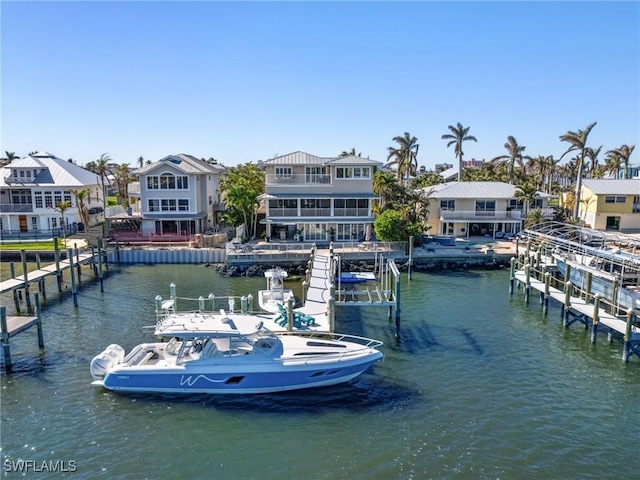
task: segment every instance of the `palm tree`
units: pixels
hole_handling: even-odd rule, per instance
[[[126,163],[119,166],[115,174],[118,186],[118,191],[119,203],[124,206],[128,206],[128,184],[130,180],[129,171],[129,165],[130,164]]]
[[[71,207],[71,203],[69,200],[65,200],[65,201],[57,203],[54,209],[61,214],[61,219],[60,224],[62,229],[63,235],[64,240],[66,241],[66,237],[65,212]]]
[[[573,215],[575,219],[578,219],[579,208],[582,183],[582,178],[584,165],[587,149],[586,145],[588,136],[590,132],[597,122],[593,122],[584,129],[586,130],[578,130],[577,132],[569,131],[565,134],[560,136],[560,140],[568,143],[571,145],[567,151],[561,156],[561,158],[568,153],[574,151],[579,151],[579,156],[577,161],[578,165],[576,183],[576,188],[574,210]]]
[[[615,150],[611,150],[606,152],[605,161],[605,171],[612,175],[616,178],[618,178],[622,167],[622,162],[621,158],[620,153]]]
[[[85,240],[87,240],[87,233],[89,225],[89,216],[88,209],[84,202],[90,193],[90,189],[83,189],[81,190],[72,190],[71,192],[74,196],[76,200],[76,205],[81,219],[84,226]]]
[[[105,178],[111,173],[109,169],[108,164],[112,161],[108,154],[104,152],[100,157],[95,163],[95,173],[99,175],[101,180],[103,201],[103,208],[106,209],[107,205],[107,198],[105,186]]]
[[[360,157],[361,155],[361,153],[357,153],[356,155],[356,151],[354,147],[352,147],[350,151],[342,151],[339,157],[353,156],[357,156]]]
[[[388,163],[384,166],[389,167],[393,165],[397,165],[396,169],[397,179],[399,182],[404,181],[408,181],[409,176],[416,174],[417,168],[417,156],[419,148],[416,137],[405,131],[404,136],[397,136],[392,139],[399,144],[399,148],[393,147],[388,147]]]
[[[629,178],[629,159],[631,155],[635,148],[635,145],[629,146],[623,143],[623,145],[613,150],[608,151],[607,154],[611,153],[615,153],[619,158],[620,164],[624,163],[624,173],[623,178]]]
[[[447,147],[455,144],[455,154],[458,159],[459,164],[458,181],[462,181],[462,164],[463,158],[462,143],[465,141],[472,141],[477,142],[477,139],[473,136],[467,135],[470,127],[463,127],[459,121],[456,127],[449,125],[448,127],[452,134],[448,134],[442,135],[442,139],[449,140]]]
[[[396,182],[394,175],[390,172],[379,170],[375,172],[373,179],[373,192],[381,197],[378,204],[378,213],[383,211],[390,197],[392,196]]]
[[[590,159],[589,172],[589,178],[594,178],[593,173],[597,169],[598,163],[598,157],[601,151],[603,146],[601,146],[595,149],[591,147],[587,147],[585,153],[586,157]]]
[[[526,219],[524,223],[525,228],[529,228],[545,221],[545,218],[541,209],[537,207],[527,214]]]
[[[141,155],[137,160],[139,168],[142,168],[144,164],[144,157]]]
[[[517,140],[511,135],[507,137],[507,142],[503,145],[509,154],[493,158],[492,161],[509,161],[508,176],[508,183],[513,184],[514,178],[514,169],[517,160],[521,166],[523,159],[530,159],[530,157],[523,157],[523,153],[526,147],[518,144]]]
[[[527,216],[529,209],[535,200],[538,195],[536,187],[526,182],[519,186],[516,186],[516,190],[514,194],[515,198],[522,201],[524,206],[524,215]]]

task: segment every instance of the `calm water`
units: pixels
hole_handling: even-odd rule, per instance
[[[384,340],[385,361],[348,384],[310,391],[242,397],[120,395],[90,387],[89,361],[109,343],[118,343],[128,349],[153,337],[143,326],[154,324],[154,296],[169,297],[169,283],[176,283],[179,296],[220,295],[256,293],[265,284],[264,279],[226,279],[199,265],[161,265],[157,266],[127,266],[110,272],[102,295],[97,284],[83,285],[76,310],[70,297],[53,300],[54,280],[48,283],[49,300],[43,314],[46,350],[39,356],[35,329],[12,340],[14,374],[1,376],[1,440],[3,460],[47,460],[76,461],[77,472],[66,475],[73,478],[230,479],[498,479],[637,478],[640,467],[640,363],[635,356],[629,364],[622,364],[620,341],[608,345],[603,334],[595,347],[589,343],[588,333],[575,325],[567,332],[561,328],[558,308],[552,307],[545,321],[537,302],[525,307],[521,295],[508,296],[508,272],[474,272],[444,275],[416,274],[410,283],[403,277],[402,342],[396,343],[384,309],[340,309],[336,330]],[[31,474],[26,477],[57,478],[61,475]]]

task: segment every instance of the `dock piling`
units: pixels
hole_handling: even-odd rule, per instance
[[[599,319],[600,294],[596,293],[594,297],[594,310],[593,314],[592,323],[591,342],[595,344],[596,343],[597,331]]]
[[[25,296],[25,300],[27,309],[30,309],[31,305],[30,295],[29,291],[29,287],[28,274],[26,256],[26,250],[21,248],[21,258],[23,269],[24,286]]]
[[[9,338],[9,334],[7,325],[6,308],[5,306],[0,306],[0,326],[2,333],[2,344],[5,367],[8,372],[10,372],[12,368],[12,363],[10,351]]]

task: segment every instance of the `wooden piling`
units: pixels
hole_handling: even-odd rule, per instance
[[[58,290],[60,292],[62,292],[62,281],[63,283],[62,271],[60,268],[60,251],[58,243],[58,239],[57,236],[54,240],[54,256],[56,268],[56,274]]]
[[[73,251],[74,251],[77,264],[76,266],[77,270],[77,274],[78,282],[81,283],[81,272],[80,253],[76,243],[74,243]]]
[[[39,295],[37,293],[34,295],[35,309],[35,314],[37,318],[37,323],[36,323],[38,339],[38,344],[41,349],[45,348],[44,347],[43,330],[42,326],[41,311],[41,307]]]
[[[289,298],[288,297],[286,306],[287,316],[287,331],[292,332],[293,330],[293,302],[291,298]]]
[[[568,319],[569,311],[571,304],[570,297],[571,299],[571,292],[572,286],[571,282],[566,281],[565,286],[565,300],[561,310],[563,321],[563,325],[566,329],[568,326]]]
[[[515,257],[511,257],[510,262],[510,279],[509,290],[509,294],[513,294],[514,290],[515,277],[516,265],[516,259]]]
[[[7,323],[6,312],[6,306],[0,306],[0,326],[2,334],[2,346],[5,365],[6,370],[10,372],[12,368],[12,361],[10,352],[9,335]]]
[[[71,280],[72,291],[73,303],[75,307],[78,307],[77,288],[76,282],[75,273],[72,262],[73,262],[73,252],[70,247],[67,251],[67,257],[70,263],[69,268]]]
[[[17,289],[13,289],[13,297],[15,306],[18,313],[20,312],[20,304]],[[10,262],[10,275],[13,280],[16,277],[15,272],[15,267],[14,262]]]
[[[98,271],[100,287],[100,293],[104,292],[103,277],[102,260],[101,239],[98,239]]]
[[[594,297],[594,308],[592,321],[591,342],[595,344],[596,343],[597,331],[599,319],[600,294],[596,293]]]
[[[589,304],[590,302],[591,297],[592,281],[592,272],[587,271],[586,275],[586,279],[585,298],[585,303]]]
[[[30,309],[31,305],[30,295],[29,288],[28,274],[26,256],[26,250],[21,248],[21,258],[23,271],[25,298],[27,309]]]
[[[525,303],[527,304],[529,303],[531,283],[530,280],[531,268],[531,264],[527,263],[524,268],[525,272]]]
[[[543,310],[543,314],[546,316],[548,313],[548,308],[550,293],[550,287],[551,273],[546,271],[545,276],[545,286],[544,295]]]
[[[626,327],[624,336],[623,349],[623,355],[622,357],[624,362],[628,362],[629,359],[633,352],[631,340],[632,322],[634,314],[633,315],[633,311],[630,307],[626,313]]]

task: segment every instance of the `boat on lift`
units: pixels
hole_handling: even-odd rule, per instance
[[[258,303],[260,308],[264,311],[271,313],[277,313],[280,311],[279,306],[285,306],[290,298],[295,305],[296,300],[292,289],[284,289],[284,281],[288,275],[286,271],[280,267],[276,267],[265,271],[264,274],[267,280],[267,289],[258,291]]]
[[[167,342],[141,343],[125,355],[125,349],[116,344],[110,345],[92,360],[90,370],[93,380],[92,385],[115,391],[137,392],[232,394],[252,394],[276,392],[334,385],[350,381],[384,358],[378,349],[383,342],[362,337],[324,332],[289,332],[275,333],[267,329],[259,316],[239,313],[227,313],[222,309],[219,314],[189,313],[176,313],[169,315],[156,326],[155,335],[171,339]]]

